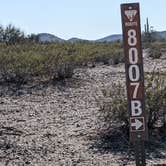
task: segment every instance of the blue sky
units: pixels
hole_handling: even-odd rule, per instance
[[[4,0],[0,2],[1,9],[0,10],[0,24],[5,25],[11,23],[20,28],[26,32],[26,34],[35,33],[39,33],[44,32],[51,33],[62,38],[67,39],[73,37],[77,37],[87,39],[96,39],[107,36],[113,34],[122,33],[121,25],[120,6],[121,3],[140,2],[141,12],[141,23],[143,28],[147,17],[149,18],[150,24],[154,26],[154,29],[159,31],[166,30],[166,0],[140,0],[136,1],[130,0]]]

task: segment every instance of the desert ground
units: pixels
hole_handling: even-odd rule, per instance
[[[96,97],[101,94],[100,89],[103,87],[108,87],[114,82],[119,81],[123,82],[125,87],[125,73],[124,64],[110,65],[97,64],[96,67],[89,67],[76,69],[73,78],[67,79],[63,82],[57,82],[54,84],[26,85],[18,89],[14,86],[1,85],[0,88],[0,166],[22,166],[26,165],[33,166],[114,166],[135,165],[134,155],[131,149],[128,145],[128,141],[123,140],[121,133],[117,134],[117,137],[112,137],[107,140],[102,140],[99,134],[100,121],[97,118],[98,108]],[[156,145],[152,146],[150,150],[147,150],[147,159],[146,161],[148,166],[160,164],[166,165],[166,142],[156,142]],[[145,55],[144,62],[144,66],[145,72],[150,72],[153,70],[166,72],[166,59],[164,58],[154,60]],[[146,54],[146,49],[143,53]]]

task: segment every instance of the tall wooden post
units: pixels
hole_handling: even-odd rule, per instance
[[[126,81],[127,92],[128,100],[128,107],[130,118],[129,117],[130,127],[130,141],[133,143],[135,151],[136,165],[139,166],[144,166],[146,162],[145,161],[145,154],[144,141],[148,139],[145,106],[144,83],[144,78],[143,63],[142,52],[141,35],[140,20],[140,16],[139,3],[131,3],[127,4],[122,4],[121,7],[122,24],[123,34],[123,40],[125,59]]]

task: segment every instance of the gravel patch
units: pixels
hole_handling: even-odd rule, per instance
[[[99,140],[97,127],[98,129],[97,110],[98,108],[95,97],[100,94],[100,88],[108,86],[117,81],[123,82],[125,81],[124,68],[124,64],[118,64],[120,65],[113,66],[99,65],[94,68],[87,68],[77,69],[72,79],[66,80],[63,84],[59,82],[54,87],[53,85],[39,86],[31,89],[25,88],[13,91],[8,87],[0,87],[0,159],[0,165],[13,166],[23,166],[23,165],[38,166],[111,166],[134,165],[135,161],[132,152],[129,153],[130,149],[122,151],[115,148],[117,150],[109,150],[108,144],[104,143],[105,147],[99,148],[99,143],[101,146],[102,140]],[[156,152],[152,150],[148,152],[147,165],[164,164],[166,165],[166,150],[159,147],[160,155],[157,156]],[[166,60],[153,60],[149,59],[145,59],[145,72],[150,72],[154,69],[166,72]],[[155,69],[154,66],[158,66]],[[163,146],[166,147],[165,143]]]

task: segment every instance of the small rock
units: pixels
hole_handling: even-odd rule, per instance
[[[19,96],[27,94],[27,91],[23,90],[17,90],[16,93],[17,96]]]
[[[160,59],[165,60],[166,58],[166,53],[165,54],[161,54],[163,55],[160,57]]]

